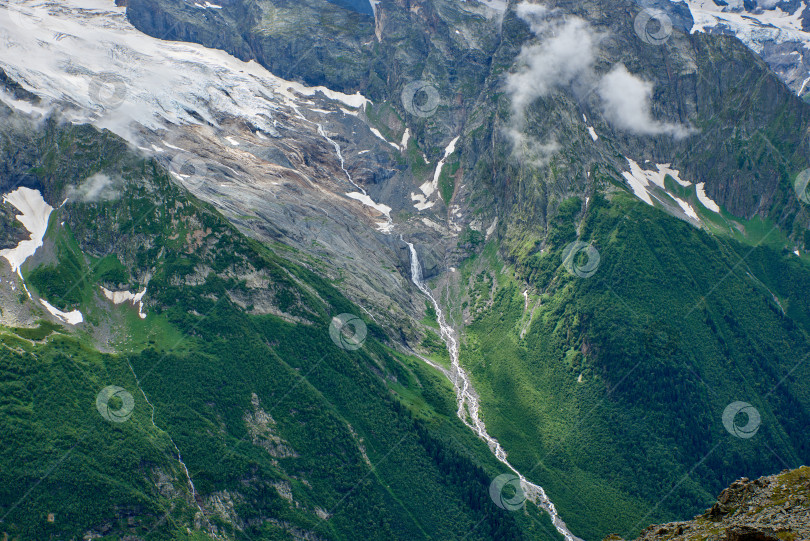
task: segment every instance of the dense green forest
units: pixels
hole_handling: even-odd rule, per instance
[[[505,264],[492,245],[467,266],[465,278],[473,285],[495,280],[498,287],[469,287],[468,304],[474,306],[461,357],[481,395],[486,425],[510,452],[510,460],[528,477],[544,486],[573,531],[587,539],[600,538],[611,532],[631,537],[648,524],[690,516],[710,505],[719,491],[740,476],[754,477],[810,461],[809,427],[810,391],[803,383],[810,374],[806,288],[810,274],[807,262],[787,251],[708,234],[621,193],[593,197],[586,210],[578,198],[565,201],[549,227],[545,243],[522,253],[515,251]],[[761,424],[754,438],[743,439],[732,436],[721,422],[725,406],[735,401],[749,402],[761,413]],[[582,278],[563,266],[563,248],[578,239],[598,249],[599,265],[592,277]],[[587,264],[584,249],[572,264]]]
[[[41,259],[23,270],[30,289],[61,309],[80,309],[89,323],[75,331],[42,321],[36,329],[0,328],[0,426],[8,442],[0,454],[0,530],[11,539],[44,539],[91,535],[114,540],[130,534],[146,539],[203,539],[215,534],[241,539],[288,539],[305,534],[324,539],[504,539],[558,539],[547,515],[530,504],[515,513],[500,509],[489,496],[490,481],[505,469],[457,418],[451,384],[421,361],[398,352],[375,322],[362,318],[368,334],[358,350],[345,349],[329,336],[335,315],[364,313],[317,273],[317,262],[284,246],[263,246],[243,236],[216,212],[175,185],[154,162],[137,158],[115,137],[84,127],[51,124],[36,133],[23,132],[41,191],[55,201],[66,187],[100,170],[121,179],[120,196],[110,201],[70,201],[53,213]],[[119,423],[105,418],[97,399],[101,390],[112,384],[132,396],[132,410]],[[113,305],[100,295],[100,286],[138,291],[149,277],[145,320],[130,303]],[[105,406],[116,412],[126,407],[118,393]],[[270,302],[274,310],[256,310],[252,302]],[[247,275],[261,275],[262,284],[248,284]],[[24,295],[18,299],[23,307],[35,303]]]

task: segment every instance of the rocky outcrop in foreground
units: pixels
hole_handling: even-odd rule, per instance
[[[732,541],[801,541],[810,539],[810,466],[790,471],[784,471],[778,475],[762,477],[753,481],[745,478],[736,481],[720,493],[717,502],[704,513],[689,521],[677,522],[647,527],[635,541],[681,540]],[[610,536],[604,541],[620,541],[619,536]]]

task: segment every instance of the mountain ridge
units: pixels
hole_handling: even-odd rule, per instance
[[[55,210],[36,261],[26,261],[20,278],[3,270],[2,385],[2,423],[17,445],[3,449],[2,530],[13,539],[69,535],[165,538],[314,537],[349,538],[364,530],[370,538],[427,536],[423,528],[453,533],[465,514],[481,538],[550,529],[548,519],[535,509],[522,516],[500,514],[486,494],[490,477],[498,470],[497,462],[454,416],[450,386],[410,358],[382,343],[388,340],[372,320],[353,315],[353,324],[345,342],[332,314],[361,312],[308,267],[314,261],[289,262],[295,251],[281,245],[267,247],[243,236],[211,207],[188,196],[157,163],[134,155],[120,138],[88,127],[48,121],[36,130],[20,120],[5,141],[31,137],[42,145],[26,158],[35,163],[48,154],[56,159],[34,173],[51,202],[95,169],[121,178],[116,198],[96,201],[76,199]],[[147,288],[144,307],[114,303],[100,292],[101,285],[125,292]],[[61,309],[82,311],[83,321],[72,326],[52,317],[38,304],[43,297]],[[415,493],[434,504],[417,516],[404,496]],[[101,392],[113,386],[112,396],[130,397],[114,406]],[[9,320],[8,309],[18,305],[24,317]],[[39,438],[51,442],[46,453],[36,453]],[[447,488],[430,487],[438,478],[447,481]],[[483,521],[472,511],[473,507],[486,513]]]
[[[320,0],[295,8],[279,0],[196,4],[130,0],[126,12],[107,3],[24,2],[4,22],[8,50],[31,57],[2,56],[7,124],[27,127],[4,132],[4,194],[22,182],[40,190],[54,210],[42,247],[21,270],[31,298],[14,275],[3,275],[4,315],[11,352],[9,413],[24,415],[34,400],[13,382],[32,354],[59,361],[35,368],[47,380],[77,364],[67,352],[87,346],[94,366],[114,372],[140,403],[132,419],[144,436],[165,431],[151,456],[165,472],[111,474],[134,477],[145,512],[176,507],[180,516],[157,535],[251,536],[402,537],[456,536],[558,538],[549,518],[530,502],[513,514],[487,483],[504,468],[468,427],[476,413],[456,407],[444,315],[455,335],[480,419],[527,482],[543,488],[575,535],[594,540],[614,530],[633,535],[647,524],[703,507],[729,479],[773,471],[779,455],[792,464],[807,462],[806,428],[800,424],[810,400],[802,384],[810,319],[802,291],[807,287],[808,208],[793,179],[807,164],[808,107],[751,51],[733,37],[690,33],[683,5],[661,3],[678,23],[662,45],[647,42],[635,26],[644,6],[633,2],[548,2],[548,12],[530,6],[437,0],[374,3],[374,21]],[[505,83],[531,73],[531,60],[555,45],[554,35],[570,36],[592,60],[569,81],[534,79],[545,91],[522,97]],[[754,404],[763,427],[756,439],[742,441],[724,422],[723,408],[742,399]],[[616,84],[643,105],[633,123],[616,114]],[[0,226],[16,242],[26,236],[9,205],[1,205]],[[345,321],[369,332],[361,350],[346,349]],[[101,511],[91,524],[56,525],[60,532],[100,531]],[[52,527],[22,515],[14,527],[39,534]],[[85,318],[78,326],[65,322],[39,302]],[[117,515],[114,532],[150,535]],[[78,419],[98,422],[96,410],[68,409]],[[152,425],[136,390],[154,404]],[[332,521],[331,506],[352,505]],[[82,388],[81,404],[92,403],[91,388]],[[657,506],[660,495],[678,488],[671,500]],[[51,501],[32,504],[41,518]],[[679,475],[695,470],[683,487]]]
[[[668,539],[681,540],[716,538],[719,534],[729,541],[762,541],[801,540],[810,538],[810,521],[808,517],[808,492],[810,488],[810,468],[803,467],[795,470],[784,470],[778,475],[766,476],[753,480],[744,477],[736,481],[721,492],[715,504],[703,514],[690,521],[677,522],[654,526],[645,529],[636,541],[648,541]],[[621,540],[618,536],[608,536],[604,541]]]

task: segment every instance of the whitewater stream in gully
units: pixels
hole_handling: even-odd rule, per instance
[[[422,267],[413,243],[406,241],[401,234],[400,239],[410,248],[411,280],[424,295],[428,297],[436,312],[442,338],[446,345],[451,359],[451,370],[445,370],[424,358],[432,366],[444,372],[453,384],[457,399],[458,409],[457,416],[484,441],[498,460],[510,469],[519,479],[525,498],[547,511],[555,528],[568,541],[583,541],[571,533],[542,487],[530,482],[508,461],[506,452],[497,440],[488,434],[486,427],[479,414],[479,403],[468,375],[459,364],[459,346],[453,329],[446,321],[443,310],[423,279]],[[352,185],[361,191],[345,194],[382,213],[386,218],[386,223],[377,223],[377,229],[389,235],[393,231],[394,225],[390,215],[391,207],[374,202],[364,189],[356,183],[346,168],[340,145],[327,134],[322,125],[308,120],[295,108],[296,113],[304,120],[316,126],[319,134],[333,146],[342,170]],[[441,161],[437,168],[442,166]]]
[[[542,487],[529,481],[508,461],[506,452],[497,440],[488,434],[486,427],[479,414],[479,404],[468,374],[461,368],[459,360],[459,346],[453,329],[447,324],[443,310],[423,279],[422,268],[414,245],[400,237],[409,247],[411,258],[411,280],[423,294],[429,298],[436,312],[442,338],[445,342],[451,359],[451,369],[446,374],[452,382],[457,396],[458,409],[457,414],[460,419],[481,438],[485,441],[496,458],[513,472],[519,479],[525,497],[548,512],[556,529],[568,541],[582,541],[570,532]]]
[[[0,1],[0,7],[14,6],[1,25],[8,46],[17,47],[17,54],[0,60],[0,67],[13,78],[37,89],[47,103],[60,103],[65,100],[77,104],[74,121],[92,122],[99,127],[110,129],[145,151],[130,125],[139,125],[154,130],[170,125],[199,124],[188,111],[206,111],[212,106],[218,113],[248,119],[270,134],[275,130],[273,120],[277,107],[287,104],[301,118],[316,128],[320,136],[333,147],[341,168],[353,189],[344,195],[380,213],[386,220],[375,224],[378,231],[392,235],[394,228],[390,207],[376,202],[356,183],[347,169],[340,146],[319,123],[308,120],[299,110],[296,102],[299,94],[310,96],[317,90],[329,98],[355,109],[363,106],[366,101],[361,95],[343,95],[322,87],[311,89],[279,78],[254,63],[242,63],[223,53],[192,44],[167,42],[146,36],[130,25],[122,8],[103,0]],[[459,346],[453,329],[447,324],[443,311],[423,280],[421,264],[413,244],[403,240],[411,251],[411,280],[433,304],[452,363],[450,371],[426,361],[447,375],[454,385],[460,419],[488,444],[494,455],[518,477],[526,497],[549,513],[556,528],[568,541],[580,541],[568,529],[542,488],[528,481],[508,462],[505,450],[488,432],[479,414],[479,404],[469,378],[459,364]],[[118,104],[109,104],[76,82],[75,73],[115,75],[108,82],[119,82],[125,89]],[[205,518],[189,471],[174,440],[169,436],[197,507]],[[210,95],[210,86],[217,84],[221,86],[228,80],[230,100],[202,101],[200,96]],[[47,114],[47,107],[31,106],[13,99],[12,106],[27,107],[29,113]],[[54,36],[71,36],[71,47],[54,47]],[[154,410],[130,365],[139,389],[152,410],[152,424],[159,430],[154,420]],[[110,43],[123,52],[119,55],[109,55]],[[155,152],[168,152],[153,141],[151,145]],[[266,88],[273,89],[273,100],[267,97]],[[442,160],[433,178],[438,179]],[[445,153],[452,152],[456,139]],[[137,57],[138,62],[125,61]]]
[[[135,379],[137,387],[141,392],[144,399],[151,409],[151,423],[155,429],[166,434],[175,450],[177,456],[177,460],[183,469],[185,473],[191,493],[192,499],[199,511],[202,518],[208,523],[208,520],[203,509],[198,501],[198,494],[188,469],[182,458],[180,451],[178,447],[168,431],[162,429],[156,425],[154,417],[155,415],[155,407],[149,400],[142,387],[140,381],[131,364],[127,361],[129,367],[132,374]]]

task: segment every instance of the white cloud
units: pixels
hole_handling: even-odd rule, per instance
[[[115,199],[119,197],[119,191],[116,186],[116,182],[108,176],[102,173],[96,173],[87,179],[77,187],[70,187],[67,193],[67,197],[72,200],[87,202],[107,201]]]
[[[515,9],[517,15],[522,19],[527,22],[534,33],[540,33],[543,29],[548,15],[553,12],[543,5],[523,2],[517,5]]]
[[[653,84],[630,73],[623,64],[616,64],[598,83],[597,91],[602,101],[603,114],[608,121],[618,128],[640,135],[658,135],[665,134],[679,139],[685,137],[691,133],[689,129],[680,124],[657,121],[651,115],[651,101]]]
[[[505,89],[511,100],[512,114],[510,124],[502,133],[512,142],[514,157],[538,167],[544,166],[559,148],[559,144],[551,138],[544,141],[525,133],[526,121],[526,109],[537,99],[548,95],[557,88],[572,86],[580,86],[592,80],[596,46],[602,35],[592,30],[586,21],[576,17],[563,20],[548,20],[553,12],[537,4],[522,3],[517,5],[516,12],[542,41],[536,44],[524,45],[517,59],[518,67],[517,71],[506,76]]]
[[[508,127],[503,130],[504,135],[510,139],[513,145],[513,155],[521,161],[537,167],[542,167],[548,164],[551,157],[559,150],[560,146],[556,141],[550,140],[543,142],[533,136],[511,127]]]
[[[546,33],[551,34],[538,44],[524,45],[517,59],[519,67],[516,72],[507,75],[505,87],[512,100],[512,111],[517,120],[522,122],[527,107],[538,98],[546,96],[555,89],[577,83],[586,83],[592,79],[596,48],[598,42],[602,36],[593,30],[586,21],[578,18],[572,18],[556,23],[539,21],[536,10],[527,10],[526,4],[519,4],[517,11],[528,22],[535,33],[542,38]]]
[[[502,131],[512,142],[514,155],[535,165],[545,165],[559,146],[552,138],[543,143],[535,137],[525,133],[527,108],[535,101],[561,88],[568,88],[581,95],[595,91],[600,98],[605,119],[617,128],[641,135],[668,135],[678,138],[686,137],[691,131],[683,125],[656,121],[652,116],[651,109],[652,84],[629,73],[623,65],[618,64],[607,74],[601,77],[596,73],[594,66],[604,34],[597,31],[586,21],[577,17],[558,18],[554,11],[541,5],[522,2],[515,9],[518,16],[528,23],[533,33],[541,40],[537,43],[523,46],[517,58],[518,69],[506,76],[504,88],[511,101],[511,114],[510,125]]]

